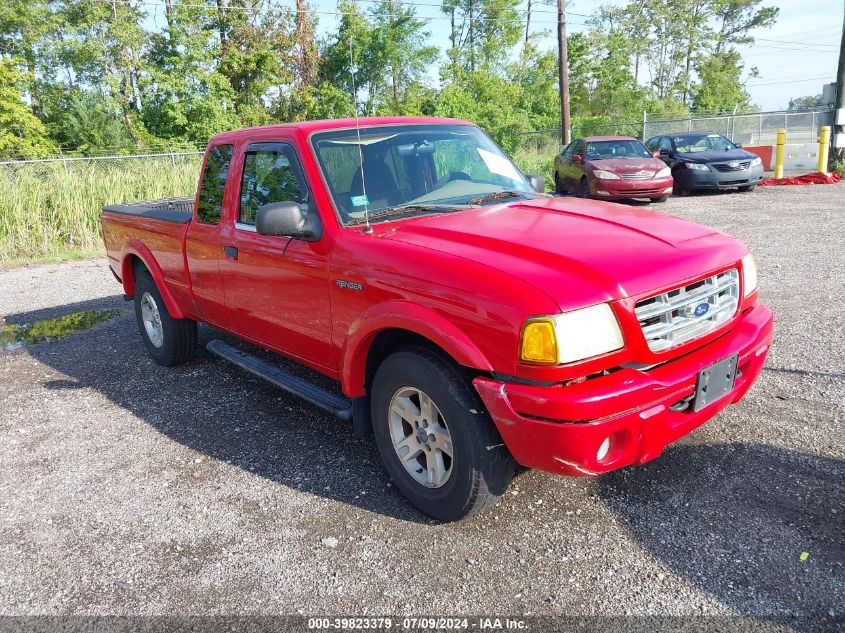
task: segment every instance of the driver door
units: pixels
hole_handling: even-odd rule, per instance
[[[317,213],[294,146],[284,141],[253,143],[246,147],[238,177],[239,193],[236,199],[237,208],[230,211],[230,219],[223,240],[224,250],[220,265],[226,286],[226,301],[231,320],[239,333],[264,346],[300,360],[307,364],[336,371],[337,366],[331,342],[331,315],[329,299],[327,238],[312,242],[281,236],[259,235],[255,228],[255,218],[259,207],[274,202],[292,201],[298,203],[305,214]]]

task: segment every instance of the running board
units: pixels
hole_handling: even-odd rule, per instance
[[[242,351],[220,340],[214,339],[207,344],[207,349],[212,353],[277,386],[291,394],[299,397],[318,407],[327,411],[344,420],[352,420],[352,401],[342,396],[331,392],[311,382],[296,376],[253,355]]]

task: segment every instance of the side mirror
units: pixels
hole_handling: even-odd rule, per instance
[[[258,234],[273,236],[285,236],[298,238],[308,241],[316,241],[320,239],[322,232],[318,224],[315,228],[315,213],[309,213],[307,217],[303,214],[300,204],[290,201],[265,204],[258,209],[256,219],[256,230]]]
[[[742,149],[743,148],[743,144],[739,143],[736,143],[735,145],[738,149]]]
[[[576,154],[572,156],[571,161],[574,163],[581,163],[582,161],[582,156],[578,154]]]
[[[657,151],[653,151],[652,154],[653,158],[659,159],[661,155],[661,152]]]
[[[531,185],[537,192],[541,193],[545,193],[545,182],[543,177],[539,175],[533,174],[526,174],[527,179]]]
[[[667,156],[671,153],[670,149],[666,148],[662,148],[659,152],[659,155],[663,156]]]

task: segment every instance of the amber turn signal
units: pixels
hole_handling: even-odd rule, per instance
[[[520,359],[525,362],[543,364],[557,364],[558,360],[557,340],[554,323],[550,318],[543,317],[529,320],[524,325],[520,341]]]

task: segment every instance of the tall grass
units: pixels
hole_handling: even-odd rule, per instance
[[[62,162],[0,165],[0,263],[61,259],[103,252],[100,241],[99,216],[102,206],[115,203],[176,196],[193,195],[196,188],[201,156],[175,158],[134,158],[62,164]]]

